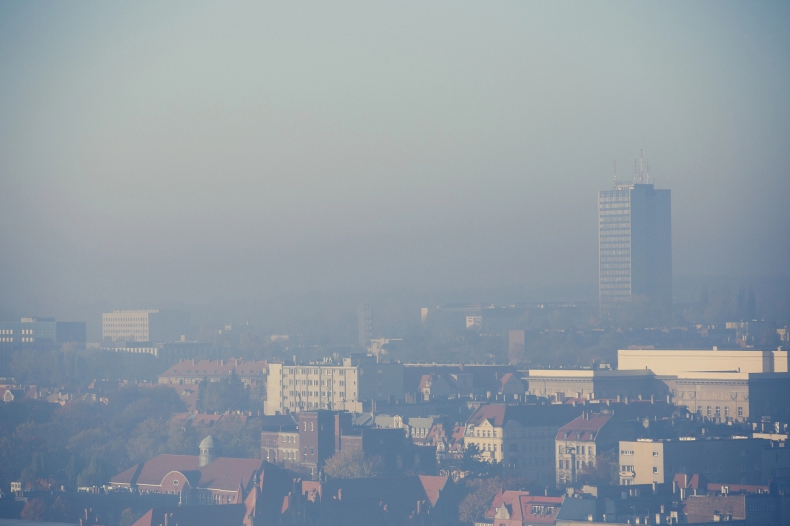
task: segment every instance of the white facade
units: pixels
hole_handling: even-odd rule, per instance
[[[123,310],[102,314],[102,336],[103,340],[121,341],[150,341],[150,314],[154,314],[160,312],[157,310]]]
[[[290,365],[270,363],[267,378],[267,397],[264,407],[265,414],[270,415],[319,409],[346,410],[353,412],[362,412],[362,405],[359,399],[359,375],[357,366],[343,365]]]

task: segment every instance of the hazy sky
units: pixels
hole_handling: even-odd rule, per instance
[[[656,184],[672,190],[675,275],[778,275],[790,271],[790,4],[777,2],[546,2],[366,2],[352,3],[4,2],[0,10],[0,308],[17,310],[45,304],[60,313],[74,302],[96,301],[113,308],[152,306],[168,301],[187,304],[262,297],[273,292],[342,289],[375,290],[595,283],[597,272],[596,192],[611,186],[614,159],[623,178],[632,177],[634,159],[643,148]]]

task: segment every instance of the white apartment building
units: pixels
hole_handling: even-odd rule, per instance
[[[265,415],[282,414],[316,409],[345,410],[353,412],[362,412],[362,404],[359,398],[359,370],[357,366],[352,366],[349,360],[344,360],[344,365],[291,365],[272,363],[268,364],[267,387],[267,397],[264,407]]]
[[[158,313],[158,310],[120,310],[109,313],[102,313],[102,336],[103,340],[121,341],[150,341],[150,315]]]
[[[180,311],[151,309],[153,310],[119,310],[102,314],[102,341],[141,342],[170,342],[184,340],[184,336],[189,330],[189,314]]]

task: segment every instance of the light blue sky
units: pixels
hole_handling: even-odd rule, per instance
[[[610,187],[614,158],[621,176],[629,177],[642,147],[656,183],[672,191],[675,275],[787,275],[790,258],[790,41],[788,4],[777,2],[557,2],[163,3],[36,2],[0,4],[0,296],[5,309],[29,308],[37,302],[61,307],[87,298],[120,307],[168,301],[207,302],[235,297],[251,299],[282,290],[441,288],[518,284],[530,287],[572,283],[596,283],[596,191]]]

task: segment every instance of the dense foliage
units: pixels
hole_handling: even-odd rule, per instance
[[[34,400],[0,404],[0,485],[7,488],[11,481],[20,480],[27,489],[44,489],[62,485],[69,489],[106,483],[110,477],[138,462],[147,460],[160,453],[197,454],[197,444],[210,431],[171,419],[174,413],[184,411],[184,404],[172,388],[161,386],[139,386],[129,385],[108,396],[108,402],[75,401],[62,406]],[[222,446],[221,453],[226,456],[249,457],[259,456],[260,423],[255,419],[229,417],[222,420],[210,430]]]

